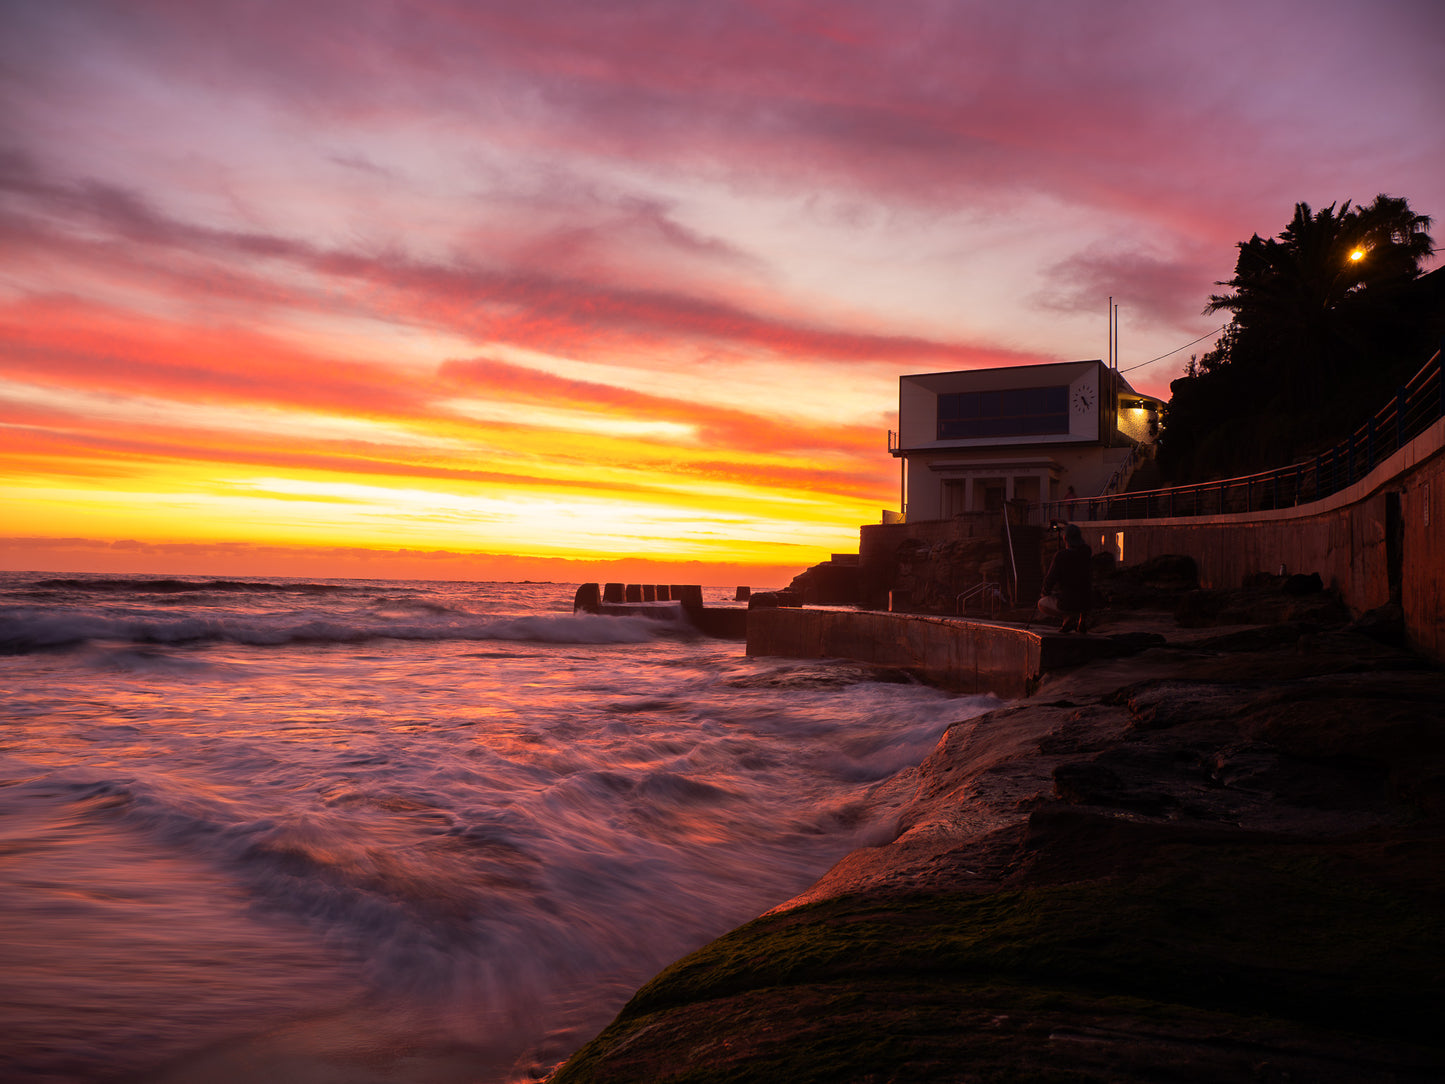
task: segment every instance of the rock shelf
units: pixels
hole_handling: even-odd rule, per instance
[[[1445,1079],[1445,859],[1445,676],[1418,657],[1378,639],[1381,621],[1180,627],[1166,614],[1141,613],[1111,620],[1112,632],[1163,634],[1163,646],[1046,675],[1034,696],[951,726],[927,761],[875,788],[873,805],[898,825],[890,843],[850,853],[808,891],[680,961],[642,988],[608,1028],[553,1074],[552,1083],[767,1081],[1420,1081]],[[1215,613],[1231,613],[1228,600],[1210,599]]]

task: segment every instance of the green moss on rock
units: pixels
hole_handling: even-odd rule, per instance
[[[640,989],[615,1022],[557,1073],[555,1084],[589,1081],[900,1080],[1128,1080],[1128,1050],[1154,1065],[1229,1062],[1264,1043],[1295,1050],[1297,1073],[1322,1071],[1308,1051],[1354,1044],[1391,1043],[1427,1067],[1439,1058],[1445,935],[1438,920],[1438,885],[1403,882],[1360,867],[1360,855],[1303,844],[1157,845],[1135,875],[1028,887],[981,896],[846,897],[755,920],[677,963]],[[1356,1052],[1357,1068],[1378,1055]]]

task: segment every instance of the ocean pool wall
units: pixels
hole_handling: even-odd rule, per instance
[[[1036,687],[1041,671],[1043,637],[1023,629],[933,616],[875,611],[779,608],[751,610],[747,619],[747,655],[846,659],[883,667],[903,669],[929,683],[960,692],[989,693],[1009,699],[1028,695]]]

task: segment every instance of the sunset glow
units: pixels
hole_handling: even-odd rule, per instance
[[[167,3],[13,0],[0,17],[0,569],[772,583],[857,544],[857,527],[898,504],[897,465],[886,452],[900,374],[1106,356],[1106,299],[1119,302],[1121,362],[1140,391],[1164,396],[1189,352],[1146,363],[1218,327],[1202,306],[1233,265],[1235,241],[1280,229],[1294,204],[1402,195],[1422,214],[1445,215],[1436,131],[1445,88],[1434,54],[1445,20],[1435,4],[1010,5],[759,2],[692,5],[460,2]]]

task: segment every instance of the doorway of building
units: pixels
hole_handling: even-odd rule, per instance
[[[1041,482],[1038,476],[1019,476],[1014,478],[1014,500],[1034,504],[1041,503]]]
[[[942,494],[942,518],[950,518],[963,513],[967,510],[966,503],[967,492],[965,480],[944,480]]]

